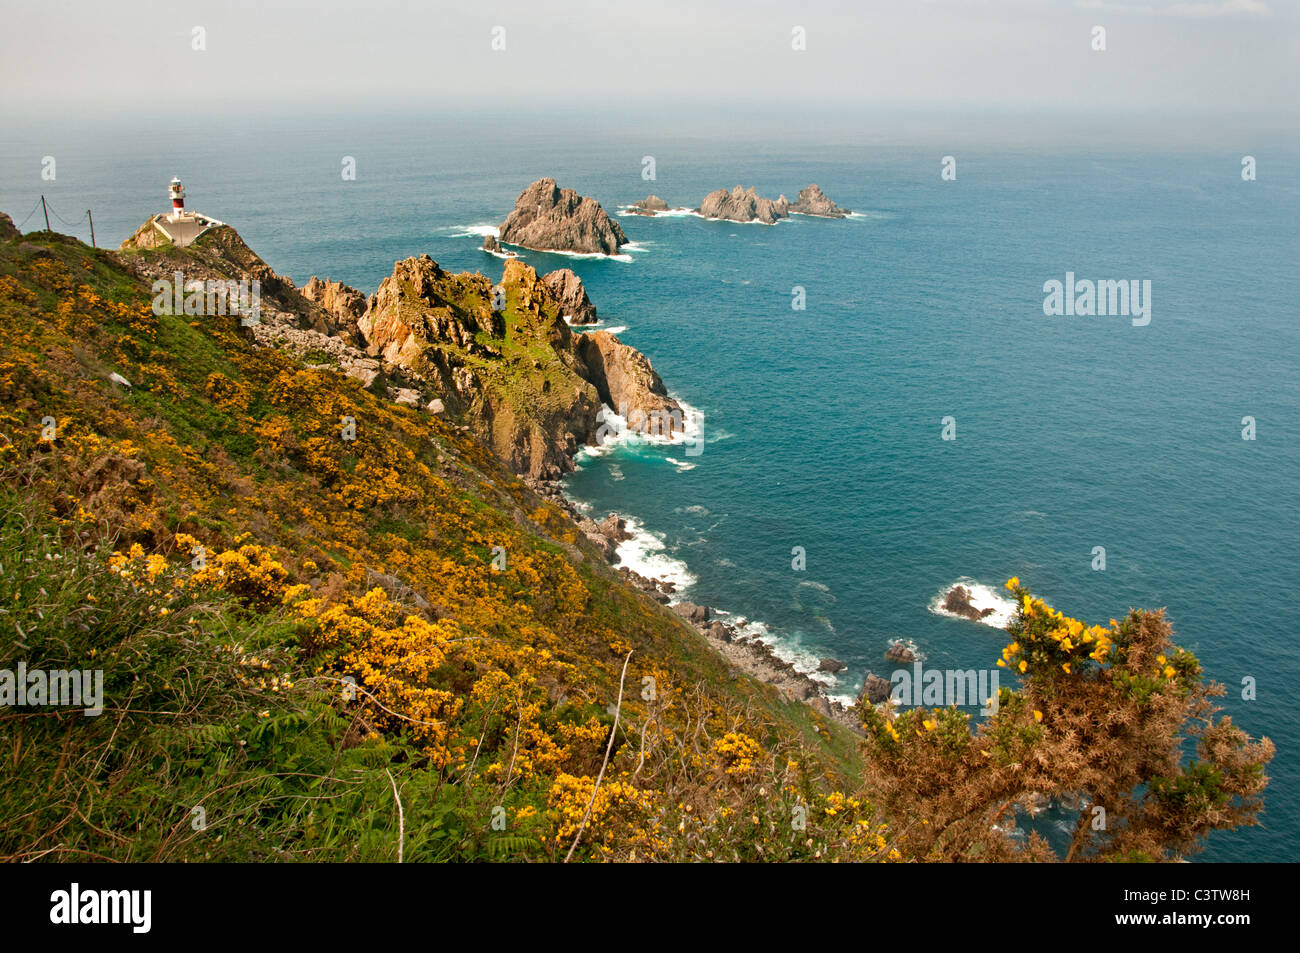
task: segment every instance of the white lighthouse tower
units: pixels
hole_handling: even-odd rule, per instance
[[[171,211],[167,213],[160,213],[153,218],[154,227],[169,241],[178,247],[186,247],[207,230],[225,224],[209,216],[185,210],[185,189],[179,177],[174,176],[169,183],[168,194],[171,201]]]
[[[170,216],[171,220],[177,220],[184,216],[184,205],[185,191],[182,183],[179,177],[173,176],[169,186],[168,192],[172,203],[172,212]]]

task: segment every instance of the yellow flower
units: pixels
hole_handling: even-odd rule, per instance
[[[1005,587],[1009,590],[1014,590],[1020,583],[1018,576],[1013,576],[1005,582]]]
[[[1071,673],[1070,663],[1067,662],[1062,664],[1062,668],[1067,674]]]
[[[1019,664],[1019,670],[1021,674],[1025,673],[1027,669],[1027,663],[1024,659]]]
[[[934,731],[937,727],[937,722],[931,719],[923,720],[923,725],[927,731]]]
[[[1036,722],[1041,722],[1043,715],[1040,710],[1034,710],[1033,715]]]
[[[1164,670],[1164,675],[1168,678],[1173,678],[1176,673],[1174,668],[1171,666],[1166,666]]]

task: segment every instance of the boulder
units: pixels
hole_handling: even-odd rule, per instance
[[[670,607],[672,611],[693,624],[700,624],[710,621],[710,611],[707,607],[688,602],[682,602]]]
[[[9,216],[4,213],[0,213],[0,241],[8,241],[19,238],[21,234]]]
[[[490,235],[485,236],[482,248],[485,251],[495,253],[500,251],[500,246],[498,240],[495,236],[488,234]]]
[[[431,608],[431,604],[421,594],[408,584],[396,577],[388,574],[368,569],[366,576],[366,585],[370,587],[378,587],[384,590],[394,601],[412,605],[423,611]]]
[[[520,195],[513,210],[499,228],[499,241],[534,249],[615,255],[628,240],[621,228],[594,199],[578,195],[573,189],[560,189],[554,179],[544,178],[530,184]]]
[[[816,671],[828,673],[836,673],[848,669],[848,665],[834,658],[827,658],[821,660]]]
[[[890,697],[893,686],[889,680],[869,672],[865,679],[864,687],[860,701],[864,699],[871,704],[878,704],[884,702]]]

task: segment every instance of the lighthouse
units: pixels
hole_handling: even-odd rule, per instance
[[[174,176],[171,181],[168,190],[172,205],[171,219],[175,220],[181,218],[184,214],[184,201],[185,193],[183,185],[178,177]]]
[[[166,240],[178,247],[186,247],[206,231],[224,224],[210,216],[185,210],[185,189],[179,177],[174,176],[169,183],[168,194],[171,201],[171,211],[167,213],[160,213],[152,218],[154,226]]]

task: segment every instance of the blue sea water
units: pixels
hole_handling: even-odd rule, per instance
[[[164,204],[170,175],[186,180],[190,207],[228,221],[273,268],[300,283],[318,273],[372,292],[396,259],[428,252],[446,268],[501,273],[471,228],[501,222],[524,185],[546,174],[613,209],[655,192],[673,205],[695,205],[711,189],[743,183],[772,198],[816,181],[832,199],[860,214],[844,221],[794,217],[771,228],[680,217],[618,219],[636,246],[623,262],[524,252],[538,271],[570,266],[583,278],[604,322],[650,358],[672,392],[703,414],[703,452],[633,445],[584,460],[567,485],[598,516],[611,509],[637,518],[641,556],[690,575],[686,597],[758,621],[782,648],[803,658],[831,655],[849,664],[830,691],[852,696],[867,672],[889,673],[882,655],[891,638],[911,638],[934,668],[991,668],[1005,640],[995,628],[935,613],[935,597],[960,578],[994,589],[1013,574],[1064,611],[1101,624],[1131,607],[1167,607],[1180,643],[1199,654],[1207,674],[1229,686],[1222,708],[1245,728],[1279,747],[1260,827],[1212,837],[1204,859],[1282,861],[1300,856],[1300,659],[1294,610],[1300,482],[1297,287],[1300,155],[1294,149],[1260,152],[1258,182],[1240,179],[1241,150],[972,145],[958,152],[956,181],[940,180],[941,149],[898,141],[878,145],[836,137],[677,133],[666,123],[608,132],[594,122],[555,127],[463,115],[442,120],[261,123],[239,118],[191,125],[13,126],[0,151],[0,208],[21,221],[43,191],[64,229],[88,240],[86,227],[64,228],[91,207],[100,244],[115,245]],[[1152,281],[1151,324],[1135,328],[1127,317],[1045,317],[1042,284],[1070,272],[1081,278]],[[43,155],[57,157],[56,180],[39,179]],[[357,181],[341,179],[342,156],[356,158]],[[657,179],[642,179],[642,156],[655,156]],[[1243,678],[1258,681],[1258,700],[1242,700]],[[941,440],[942,418],[956,419],[956,440]],[[1244,416],[1257,420],[1257,440],[1242,440]],[[806,551],[806,570],[792,570],[792,548]],[[806,310],[792,309],[794,287],[806,289]],[[1092,569],[1096,546],[1105,547],[1105,571]]]

